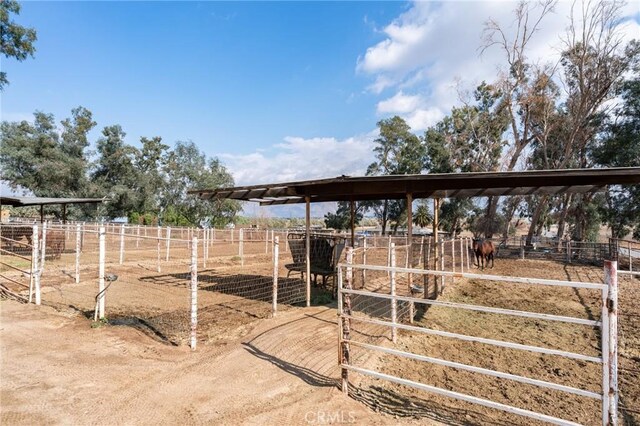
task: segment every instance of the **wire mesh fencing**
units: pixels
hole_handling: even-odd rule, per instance
[[[37,238],[38,228],[27,224],[0,224],[0,296],[30,302],[33,297],[36,283],[38,266],[34,261],[36,254],[33,243]],[[40,294],[37,290],[38,304]]]

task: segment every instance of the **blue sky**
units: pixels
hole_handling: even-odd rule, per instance
[[[222,153],[239,154],[271,146],[291,135],[310,137],[331,135],[340,138],[371,130],[375,125],[372,95],[364,93],[368,78],[355,72],[357,57],[384,36],[373,30],[373,22],[387,23],[408,6],[404,3],[326,2],[322,3],[294,2],[231,3],[213,2],[107,2],[26,2],[18,19],[20,23],[37,28],[38,39],[35,59],[19,63],[9,60],[2,61],[11,82],[2,97],[3,112],[10,119],[37,109],[53,113],[61,120],[75,106],[82,105],[93,111],[99,126],[120,123],[134,143],[141,136],[161,135],[167,141],[191,139],[210,155]]]
[[[59,121],[68,116],[72,108],[81,105],[91,110],[98,125],[92,136],[94,142],[103,126],[119,123],[127,133],[127,143],[136,144],[141,136],[161,136],[170,146],[177,140],[193,140],[208,156],[217,156],[229,169],[239,185],[362,174],[373,160],[372,148],[378,120],[400,114],[418,135],[446,115],[452,106],[459,105],[480,81],[495,81],[504,70],[504,57],[497,47],[480,54],[484,24],[490,18],[502,25],[508,38],[514,36],[513,13],[516,1],[502,1],[337,2],[25,2],[18,23],[36,28],[38,35],[35,58],[20,63],[2,58],[1,64],[11,83],[1,95],[2,120],[28,120],[35,109],[54,114]],[[528,58],[535,64],[557,63],[573,2],[559,1],[554,12],[546,17],[530,42]],[[640,34],[640,1],[631,1],[621,11],[620,35],[627,41]],[[582,2],[573,12],[578,16]]]

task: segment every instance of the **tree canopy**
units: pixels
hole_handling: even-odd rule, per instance
[[[187,195],[189,189],[233,186],[233,178],[217,159],[208,157],[192,142],[177,142],[173,149],[163,143],[161,137],[141,137],[139,147],[126,143],[126,134],[120,125],[105,126],[95,144],[95,152],[90,151],[89,133],[96,125],[91,112],[82,106],[71,110],[71,116],[60,121],[60,131],[52,114],[35,112],[33,121],[9,122],[5,121],[0,124],[0,164],[3,178],[14,188],[25,188],[37,196],[58,197],[107,197],[108,201],[97,213],[109,218],[122,217],[152,223],[223,226],[234,220],[241,207],[237,202],[229,201],[206,202]],[[70,218],[96,214],[95,209],[79,207],[70,209]]]
[[[35,29],[21,26],[11,19],[11,15],[19,15],[21,8],[20,4],[14,0],[2,0],[0,3],[0,53],[6,58],[13,58],[19,61],[23,61],[30,56],[33,57],[35,52],[35,44],[37,37]],[[0,70],[0,92],[9,83],[6,72]]]

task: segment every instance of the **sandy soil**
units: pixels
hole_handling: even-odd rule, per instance
[[[337,367],[335,310],[323,307],[296,309],[281,314],[275,319],[263,320],[244,338],[218,345],[205,345],[192,352],[184,346],[173,347],[156,341],[135,328],[114,326],[91,329],[89,321],[76,315],[67,316],[51,308],[21,305],[12,301],[0,302],[1,373],[1,424],[314,424],[347,423],[372,425],[395,424],[396,418],[378,414],[352,399],[344,396],[334,385],[339,373]]]
[[[246,269],[238,272],[238,259],[222,258],[210,262],[219,266],[202,271],[202,289],[199,293],[199,347],[192,353],[185,345],[188,334],[188,292],[184,264],[174,272],[153,273],[152,268],[142,276],[125,265],[121,277],[109,291],[107,309],[112,325],[92,329],[89,317],[94,307],[95,279],[87,272],[87,283],[45,285],[43,300],[50,306],[34,307],[7,301],[0,302],[0,403],[2,424],[64,423],[133,424],[179,423],[306,424],[350,423],[363,424],[493,424],[530,424],[529,420],[353,375],[351,398],[345,398],[335,385],[338,377],[336,309],[326,307],[302,308],[283,304],[277,318],[269,318],[270,302],[260,300],[262,284],[271,274],[269,262],[259,257],[247,259]],[[353,356],[360,365],[427,383],[590,424],[598,424],[598,404],[594,401],[458,371],[390,357],[381,358],[365,352]],[[400,332],[398,345],[400,349],[598,391],[601,374],[598,366],[457,341]],[[598,354],[598,335],[588,327],[559,325],[433,307],[419,322],[427,327],[550,347],[591,355]],[[497,283],[465,281],[446,286],[444,300],[599,319],[598,295],[591,291],[559,291]],[[638,424],[640,417],[634,413],[640,406],[640,280],[620,280],[620,376],[622,405],[630,409],[622,420],[628,424]],[[600,281],[602,269],[540,261],[500,260],[486,273],[590,281]],[[241,295],[224,291],[231,279],[247,283]],[[359,329],[368,340],[380,336],[377,330]],[[297,287],[296,280],[284,281],[284,289]]]

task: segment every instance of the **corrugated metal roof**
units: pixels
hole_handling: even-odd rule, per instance
[[[57,205],[68,204],[102,203],[106,200],[103,198],[62,198],[40,197],[14,197],[0,196],[0,205],[8,205],[16,207],[31,206],[48,205],[59,204]]]
[[[343,176],[334,178],[214,189],[202,189],[187,192],[202,199],[231,199],[258,202],[262,205],[305,203],[305,197],[309,197],[311,202],[379,200],[384,199],[404,199],[409,192],[415,198],[457,198],[544,194],[582,193],[602,191],[608,185],[620,184],[625,185],[640,184],[640,167],[623,168],[546,170],[540,171],[492,172],[440,174],[400,175],[355,177]]]

